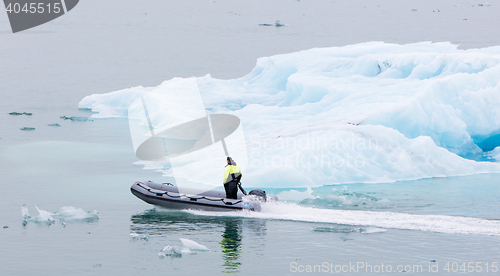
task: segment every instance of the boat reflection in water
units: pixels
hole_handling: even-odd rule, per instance
[[[241,263],[237,261],[241,252],[240,250],[242,238],[241,233],[241,221],[228,220],[224,222],[225,224],[225,229],[222,235],[222,241],[219,243],[222,247],[223,258],[224,262],[223,266],[226,270],[231,271],[236,271],[238,267]]]
[[[239,272],[238,268],[241,264],[239,259],[242,252],[241,248],[243,244],[242,233],[244,232],[253,245],[258,247],[263,247],[265,243],[262,238],[266,235],[266,221],[264,220],[250,218],[197,215],[180,211],[153,208],[131,217],[131,233],[136,234],[144,235],[152,238],[157,237],[165,238],[171,241],[175,240],[179,241],[177,237],[185,237],[186,234],[205,238],[206,240],[207,235],[219,234],[222,238],[219,243],[221,247],[223,272],[230,273],[234,273]]]

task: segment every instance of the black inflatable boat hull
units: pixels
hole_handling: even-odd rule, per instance
[[[207,191],[195,189],[187,189],[183,188],[181,192],[174,186],[156,183],[148,181],[146,182],[136,182],[131,187],[131,192],[140,199],[150,204],[172,209],[190,209],[212,211],[233,211],[246,209],[254,211],[260,211],[260,201],[254,197],[243,197],[238,193],[238,199],[229,199],[225,198],[225,192],[221,191]]]

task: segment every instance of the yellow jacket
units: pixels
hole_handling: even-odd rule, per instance
[[[236,165],[229,165],[229,164],[225,166],[223,182],[225,184],[231,181],[233,181],[233,179],[239,181],[242,177],[242,173],[240,167]]]

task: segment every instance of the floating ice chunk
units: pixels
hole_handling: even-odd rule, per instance
[[[36,129],[33,127],[22,127],[24,128],[20,128],[20,130],[27,131],[33,131]]]
[[[204,251],[209,251],[210,249],[205,246],[198,243],[189,239],[181,238],[180,239],[184,246],[185,247],[191,250]]]
[[[23,113],[17,112],[13,112],[9,113],[9,115],[13,115],[18,116],[22,115],[31,116],[32,114],[33,113],[21,112]]]
[[[189,249],[190,248],[183,247],[181,250],[181,254],[183,255],[188,254],[196,254]]]
[[[159,257],[164,257],[169,256],[176,257],[180,257],[183,255],[190,254],[194,254],[189,248],[177,246],[172,246],[168,245],[164,247],[158,254]]]
[[[24,204],[21,209],[23,221],[23,225],[25,225],[30,221],[40,223],[47,223],[51,224],[55,222],[55,218],[56,219],[60,220],[63,227],[65,227],[67,221],[84,221],[89,222],[94,221],[98,219],[98,212],[94,210],[95,211],[86,211],[80,208],[76,208],[71,206],[66,206],[61,208],[58,212],[52,213],[47,211],[41,210],[36,206],[35,206],[39,213],[37,217],[33,218],[29,215],[28,208]]]
[[[148,241],[149,239],[149,235],[147,234],[142,234],[134,233],[129,234],[131,235],[132,240],[143,240]]]
[[[53,214],[49,212],[42,210],[41,210],[36,206],[35,206],[39,213],[39,215],[34,219],[38,222],[42,222],[51,224],[55,222],[54,218],[52,216]]]
[[[99,219],[99,214],[96,210],[90,211],[86,211],[80,208],[76,208],[72,206],[64,206],[58,211],[60,212],[55,212],[53,216],[59,219],[66,221],[76,221],[80,220],[87,221],[91,221]]]
[[[21,209],[22,216],[23,220],[27,220],[31,218],[31,215],[30,217],[29,212],[27,206],[24,204]]]
[[[272,26],[279,27],[284,26],[286,25],[280,22],[282,21],[278,20],[273,24],[267,23],[259,24],[259,26]]]
[[[84,122],[90,120],[86,117],[78,117],[74,116],[70,117],[64,116],[60,116],[61,119],[75,121],[80,121]]]

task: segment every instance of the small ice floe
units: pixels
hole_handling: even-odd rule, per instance
[[[478,6],[482,7],[484,5],[482,4],[478,4]]]
[[[177,246],[172,246],[168,245],[164,247],[158,254],[159,257],[163,258],[167,256],[176,257],[181,257],[182,255],[193,254],[194,254],[189,248]]]
[[[209,251],[210,249],[205,246],[198,243],[189,239],[181,238],[180,239],[184,246],[185,247],[191,250],[204,251]]]
[[[88,121],[90,120],[86,117],[78,117],[74,116],[70,117],[64,116],[60,116],[61,119],[75,121],[79,121],[83,122]]]
[[[27,131],[33,131],[36,129],[33,127],[22,127],[24,128],[20,128],[20,130]]]
[[[44,210],[40,210],[36,205],[35,207],[39,213],[39,217],[38,215],[35,219],[36,222],[46,223],[51,224],[55,222],[55,220],[52,216],[52,213],[49,212]]]
[[[267,23],[259,24],[259,26],[272,26],[279,27],[284,26],[286,25],[280,22],[282,21],[278,20],[273,24]]]
[[[32,217],[29,214],[29,212],[27,206],[24,204],[21,209],[22,214],[22,218],[25,219],[29,219]]]
[[[438,8],[437,10],[433,10],[433,12],[440,12],[440,10]]]
[[[98,220],[99,218],[99,214],[96,210],[90,211],[86,211],[80,208],[76,208],[72,206],[63,206],[59,211],[59,212],[54,213],[54,217],[66,222],[71,221],[85,221],[89,222],[91,221]]]
[[[417,9],[412,9],[412,11],[417,11]]]
[[[149,239],[149,235],[147,234],[141,234],[135,233],[131,233],[130,235],[132,240],[136,241],[137,240],[141,240],[148,241]]]
[[[60,127],[62,126],[56,123],[54,124],[48,124],[48,126],[55,127]]]
[[[29,222],[42,223],[48,223],[49,225],[55,223],[56,219],[60,220],[63,227],[65,227],[67,221],[82,221],[89,222],[94,221],[98,219],[98,212],[94,210],[95,211],[86,211],[80,208],[76,208],[71,206],[62,207],[59,211],[54,213],[39,209],[36,205],[35,207],[39,213],[38,217],[32,218],[29,214],[28,208],[24,204],[21,209],[23,222],[23,225],[25,225]]]
[[[209,251],[210,249],[205,246],[198,243],[189,239],[180,238],[180,239],[183,244],[183,246],[174,246],[168,245],[163,248],[158,254],[159,258],[163,258],[167,256],[176,257],[180,257],[183,255],[189,255],[196,254],[196,253],[192,251]]]
[[[11,115],[18,116],[22,115],[31,116],[32,114],[33,113],[23,112],[12,112],[8,114]]]

